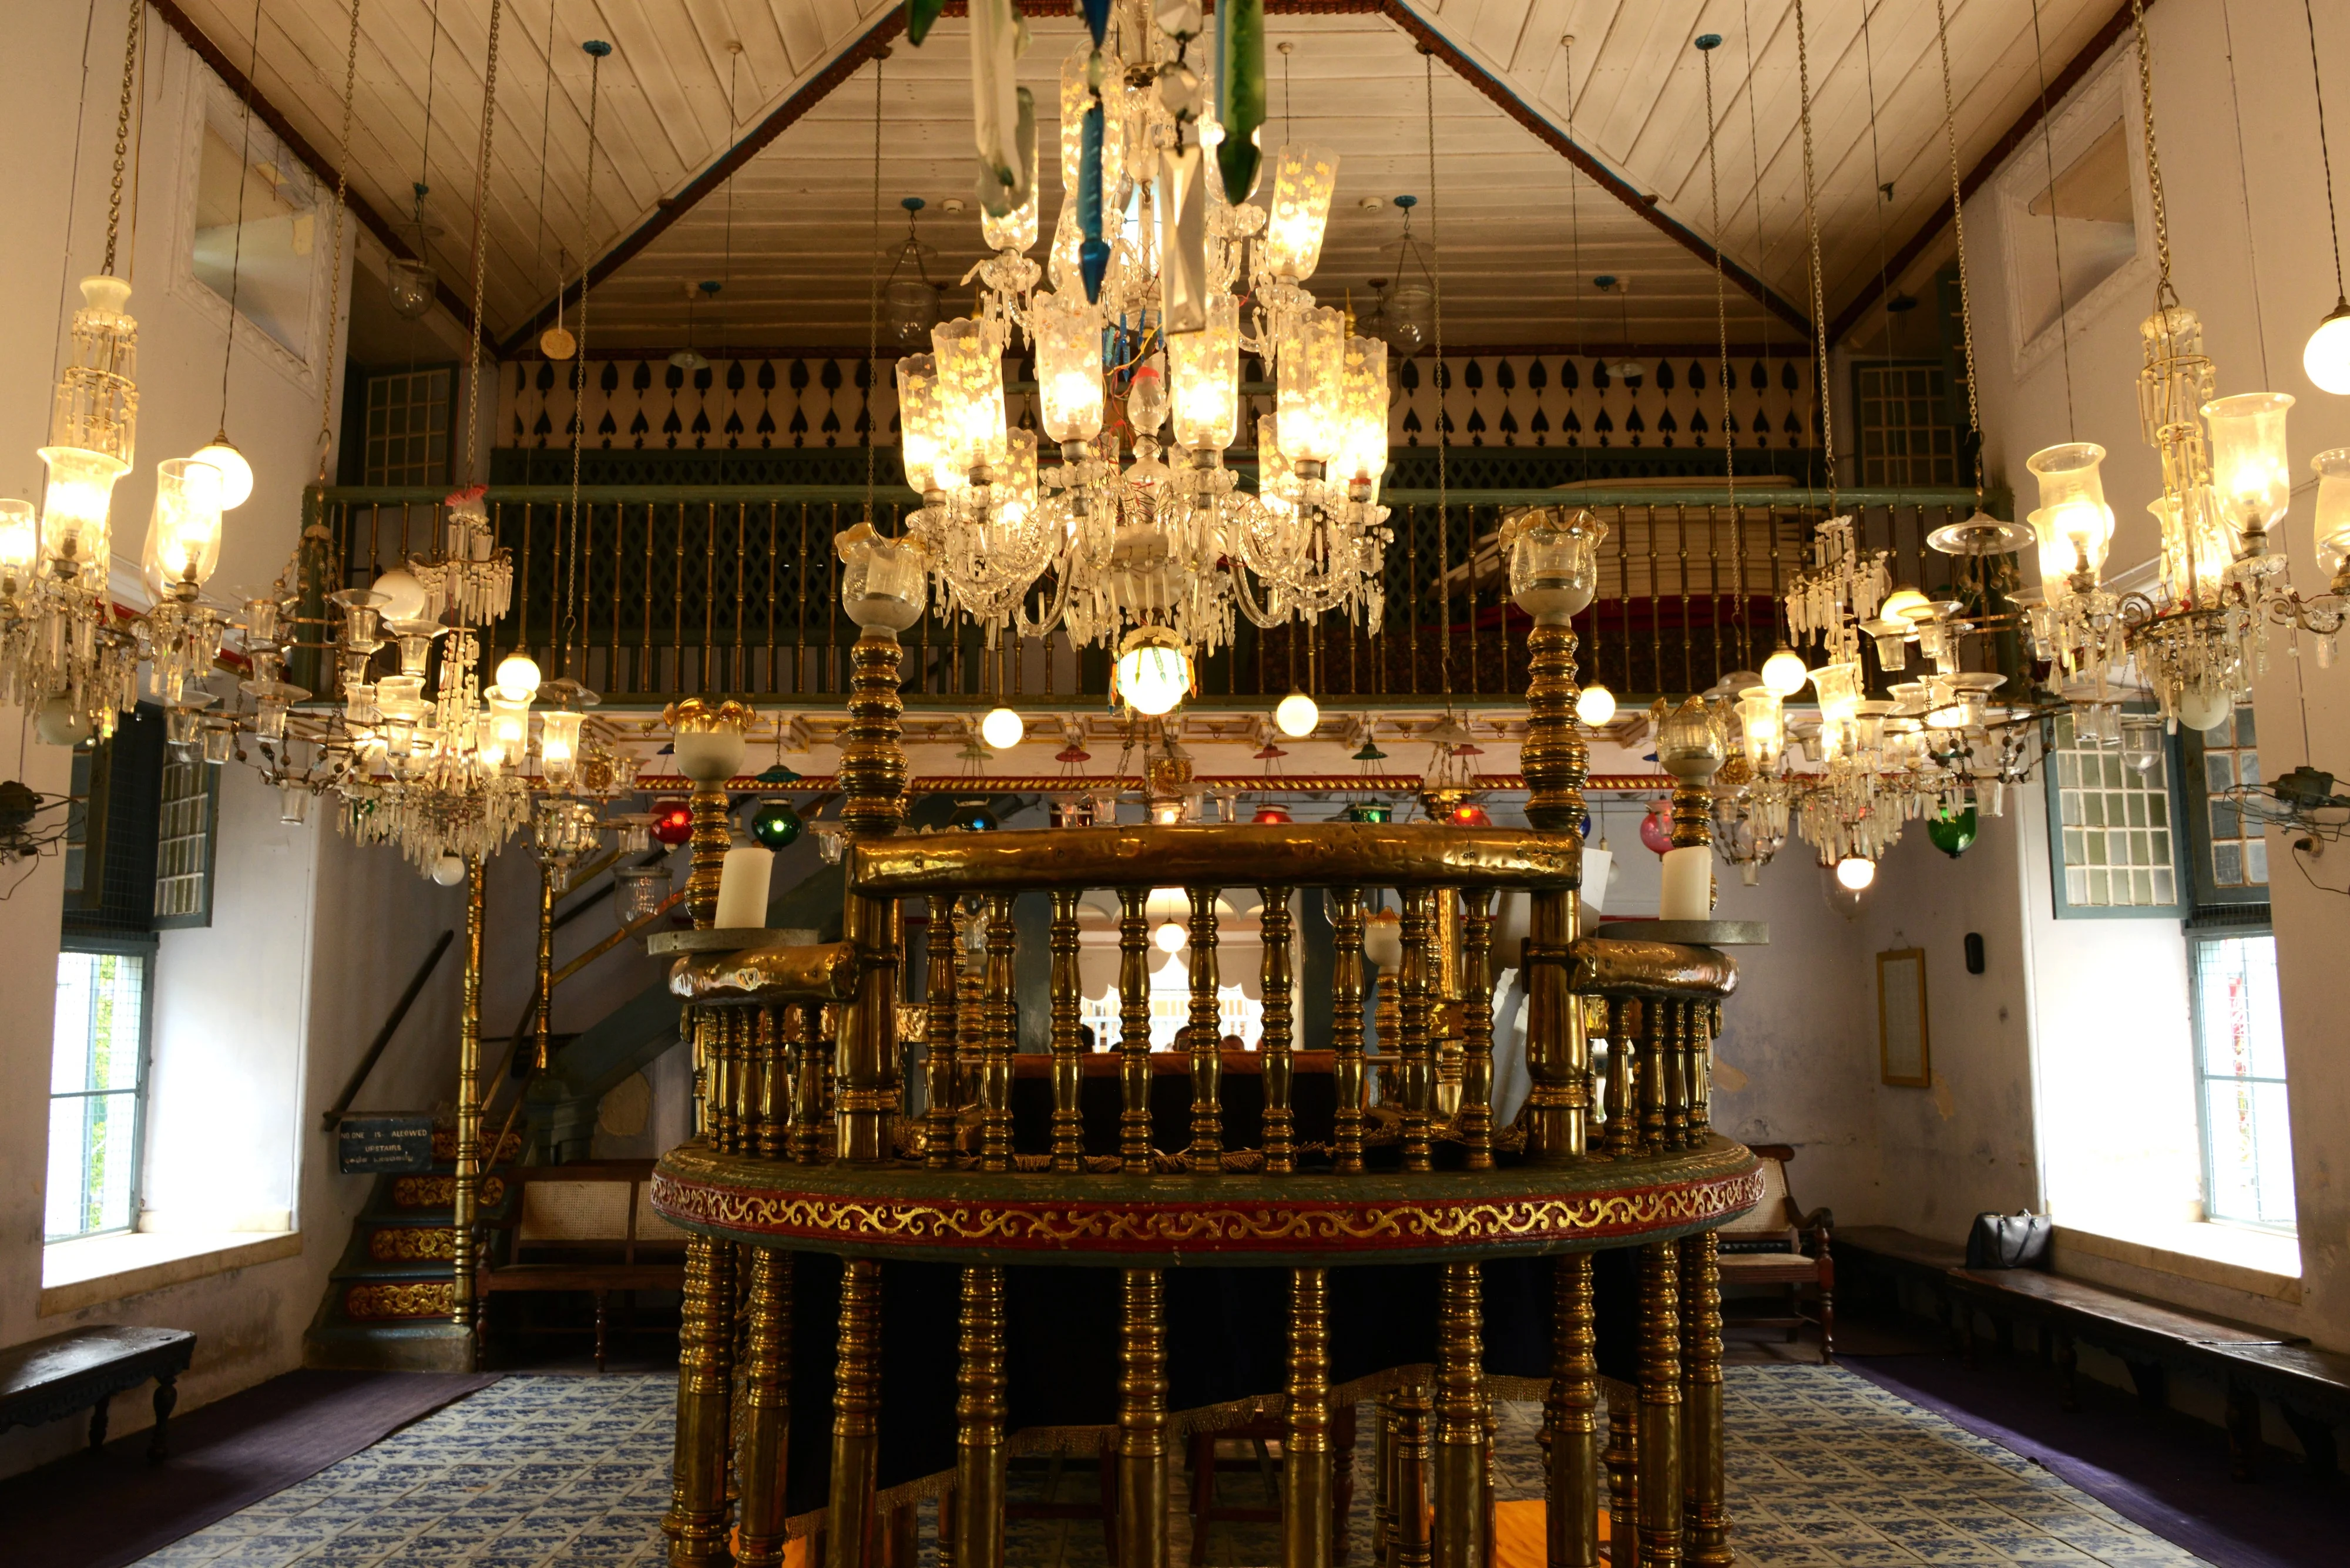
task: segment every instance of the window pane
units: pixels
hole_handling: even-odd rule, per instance
[[[137,1088],[140,1079],[144,959],[130,955],[67,952],[60,953],[53,1052],[52,1093]]]
[[[59,954],[53,1044],[52,1091],[45,1233],[50,1241],[128,1227],[135,1220],[138,1105],[143,1084],[145,957],[69,951]]]
[[[132,1222],[132,1179],[134,1175],[136,1096],[123,1093],[54,1098],[51,1102],[49,1164],[45,1234],[49,1241],[129,1228]]]
[[[2216,1079],[2206,1081],[2206,1112],[2211,1188],[2207,1208],[2213,1218],[2288,1228],[2295,1223],[2284,1085],[2261,1082],[2232,1083]]]

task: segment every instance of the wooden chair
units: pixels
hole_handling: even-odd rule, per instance
[[[512,1292],[570,1292],[589,1293],[594,1301],[595,1362],[599,1372],[605,1368],[608,1336],[608,1303],[611,1293],[683,1289],[685,1233],[654,1212],[650,1204],[650,1160],[622,1160],[515,1168],[507,1178],[522,1185],[509,1259],[493,1263],[477,1276],[482,1296]]]
[[[1782,1327],[1791,1344],[1805,1324],[1816,1324],[1821,1331],[1823,1362],[1833,1359],[1834,1265],[1831,1249],[1833,1213],[1825,1207],[1805,1213],[1796,1203],[1787,1180],[1786,1165],[1796,1154],[1791,1146],[1754,1145],[1750,1147],[1762,1162],[1765,1186],[1762,1199],[1749,1214],[1718,1231],[1725,1326]],[[1768,1288],[1772,1294],[1749,1293],[1742,1298],[1754,1311],[1733,1312],[1733,1292],[1742,1287]],[[1808,1304],[1804,1298],[1806,1287],[1815,1288],[1816,1301]]]
[[[1206,1563],[1210,1529],[1214,1522],[1279,1522],[1281,1515],[1278,1471],[1268,1445],[1285,1437],[1285,1418],[1269,1416],[1242,1425],[1192,1433],[1189,1443],[1191,1534],[1190,1563],[1196,1568]],[[1347,1523],[1353,1501],[1352,1470],[1356,1435],[1356,1413],[1350,1403],[1332,1410],[1330,1427],[1334,1562],[1344,1563]],[[1254,1471],[1263,1478],[1267,1501],[1260,1506],[1217,1502],[1214,1485],[1218,1472]],[[1249,1443],[1253,1452],[1250,1458],[1218,1459],[1215,1448],[1220,1440]]]

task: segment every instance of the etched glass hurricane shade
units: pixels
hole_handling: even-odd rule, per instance
[[[1546,509],[1520,514],[1520,524],[1511,543],[1508,565],[1511,593],[1517,607],[1541,624],[1565,625],[1591,603],[1597,587],[1596,548],[1607,530],[1595,515],[1584,510],[1563,515]]]
[[[2102,568],[2115,527],[2114,514],[2103,495],[2101,468],[2106,450],[2092,442],[2067,442],[2043,449],[2027,460],[2027,467],[2039,481],[2041,506],[2031,514],[2040,540],[2040,559],[2043,588],[2053,599],[2069,591],[2069,578],[2084,566],[2093,575]]]
[[[2255,392],[2219,399],[2205,404],[2201,410],[2211,435],[2210,457],[2213,492],[2230,519],[2241,533],[2263,532],[2282,519],[2290,503],[2291,479],[2285,436],[2286,415],[2294,400],[2289,394]]]
[[[1216,295],[1207,302],[1205,327],[1201,331],[1171,335],[1168,339],[1171,375],[1173,435],[1176,444],[1194,452],[1224,450],[1236,438],[1239,420],[1239,301],[1231,295]]]
[[[1337,153],[1305,144],[1284,144],[1275,155],[1273,202],[1263,241],[1265,269],[1280,279],[1293,283],[1303,282],[1316,270],[1339,163]]]
[[[0,591],[13,592],[31,576],[39,557],[39,532],[32,504],[20,499],[0,500]]]
[[[217,566],[222,535],[223,482],[220,471],[208,462],[182,457],[157,464],[156,491],[141,565],[151,588],[158,594],[191,597]]]
[[[865,630],[901,631],[920,618],[927,597],[926,571],[920,554],[912,546],[882,537],[862,524],[841,536],[837,546],[845,565],[841,587],[842,605],[853,622]]]
[[[2329,577],[2340,575],[2346,561],[2350,561],[2350,447],[2339,447],[2315,455],[2311,463],[2319,479],[2313,524],[2314,557]]]
[[[1042,424],[1047,437],[1059,443],[1089,441],[1098,436],[1103,423],[1105,404],[1101,328],[1097,316],[1079,299],[1074,306],[1065,308],[1057,296],[1044,292],[1036,295],[1031,317],[1035,334]]]
[[[1299,314],[1279,350],[1276,378],[1276,417],[1282,452],[1293,465],[1326,465],[1337,452],[1344,431],[1340,410],[1346,338],[1344,314],[1335,309],[1320,307]]]

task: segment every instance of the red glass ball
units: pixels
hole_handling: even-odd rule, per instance
[[[659,842],[672,846],[682,845],[691,838],[692,831],[692,812],[689,804],[681,802],[663,802],[656,807],[656,819],[650,830],[652,837]]]
[[[1651,804],[1647,815],[1641,821],[1638,831],[1641,842],[1654,853],[1661,857],[1672,847],[1672,827],[1667,802],[1660,800]]]

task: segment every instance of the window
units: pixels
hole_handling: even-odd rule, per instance
[[[162,773],[158,827],[153,916],[156,929],[207,927],[211,924],[213,853],[217,820],[217,790],[221,769],[205,762],[199,750],[169,747]]]
[[[151,955],[128,947],[116,950],[66,950],[59,957],[56,1004],[45,1237],[52,1242],[135,1227],[140,1210],[139,1170],[146,1077]]]
[[[1862,485],[1950,485],[1960,483],[1959,431],[1947,420],[1948,379],[1940,364],[1856,365],[1856,388]]]
[[[2203,1151],[2205,1203],[2209,1218],[2285,1230],[2296,1223],[2274,937],[2264,930],[2191,933],[2196,1063]]]
[[[2058,917],[2178,916],[2182,912],[2174,843],[2168,747],[2159,750],[2153,767],[2143,774],[2125,763],[2120,748],[2078,732],[2070,713],[2057,716],[2046,766],[2055,913]]]
[[[2026,341],[2039,337],[2067,316],[2076,313],[2097,289],[2136,257],[2138,250],[2127,125],[2117,100],[2095,133],[2056,131],[2054,182],[2048,179],[2049,151],[2036,145],[2022,148],[2014,170],[2022,183],[2012,192],[2019,199],[2007,216],[2018,296],[2017,325]]]
[[[362,483],[369,485],[432,485],[449,483],[452,409],[451,400],[452,369],[446,366],[412,371],[372,375],[367,382],[365,459]]]
[[[2243,815],[2231,791],[2263,783],[2258,753],[2253,708],[2243,704],[2212,731],[2198,732],[2182,729],[2180,736],[2189,807],[2194,825],[2193,886],[2198,906],[2266,902],[2268,880],[2267,846],[2261,823]]]
[[[192,262],[194,277],[225,302],[233,296],[235,312],[299,359],[309,358],[313,286],[318,265],[317,199],[307,179],[285,155],[265,126],[244,124],[240,109],[232,101],[208,105],[197,169]]]

